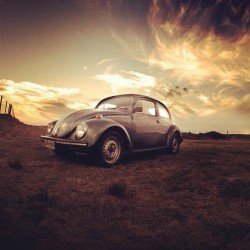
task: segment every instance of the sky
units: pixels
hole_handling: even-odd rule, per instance
[[[102,98],[112,95],[128,93],[140,93],[159,99],[167,105],[173,117],[174,122],[185,132],[206,132],[214,130],[223,133],[250,133],[250,2],[245,0],[54,0],[0,0],[0,95],[13,104],[16,117],[27,124],[44,125],[78,109],[91,108]]]

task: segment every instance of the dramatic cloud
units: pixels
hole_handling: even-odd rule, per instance
[[[250,60],[249,55],[250,45],[249,22],[249,18],[250,8],[245,6],[244,1],[241,5],[233,1],[229,5],[228,1],[193,1],[192,3],[187,1],[162,1],[154,0],[150,10],[149,20],[155,37],[155,47],[148,59],[149,64],[159,66],[163,70],[168,72],[169,78],[178,82],[187,81],[191,84],[205,84],[208,82],[214,85],[222,84],[243,85],[249,82],[250,77],[249,66]],[[236,21],[232,25],[237,26],[238,30],[232,33],[235,35],[228,37],[228,32],[222,27],[225,20],[231,19]],[[221,12],[221,7],[226,10]],[[240,17],[235,17],[241,13]],[[233,13],[229,12],[232,8]]]
[[[72,112],[77,109],[83,108],[87,108],[88,104],[81,102],[81,94],[79,88],[62,88],[50,86],[46,86],[35,83],[27,82],[23,82],[17,83],[13,81],[9,80],[0,80],[1,89],[2,89],[1,93],[9,102],[13,104],[15,115],[23,121],[28,123],[35,124],[44,124],[52,120],[60,118],[64,114]]]
[[[150,92],[151,95],[160,95],[170,107],[175,115],[184,123],[189,119],[196,117],[219,117],[224,112],[231,112],[232,117],[238,112],[249,116],[250,72],[249,68],[250,62],[250,5],[248,1],[233,1],[219,0],[215,1],[153,0],[148,10],[147,24],[151,31],[151,35],[147,37],[147,40],[130,27],[121,32],[112,33],[115,40],[137,61],[144,63],[148,66],[147,70],[155,79],[155,83]]]
[[[250,5],[248,0],[243,0],[239,1],[235,0],[230,1],[226,0],[215,0],[205,1],[195,0],[191,1],[181,0],[153,0],[150,10],[150,15],[153,25],[158,26],[163,25],[167,25],[169,32],[172,33],[177,31],[186,32],[198,28],[201,33],[208,33],[212,31],[218,36],[230,39],[237,39],[250,30],[249,22],[249,13]]]
[[[152,76],[149,76],[141,73],[130,71],[128,72],[124,71],[120,71],[120,73],[118,74],[111,74],[105,73],[101,75],[96,75],[96,79],[104,81],[111,85],[112,91],[117,94],[118,92],[123,90],[128,91],[128,90],[132,91],[141,91],[150,92],[150,90],[154,87],[156,83],[156,79]]]

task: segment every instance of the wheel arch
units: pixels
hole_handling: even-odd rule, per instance
[[[124,151],[127,152],[131,152],[132,150],[132,144],[129,136],[126,130],[121,127],[116,125],[108,127],[104,132],[103,130],[103,132],[97,140],[95,144],[96,144],[100,141],[103,136],[109,132],[113,131],[116,132],[121,135],[122,139],[123,139],[124,147]]]
[[[176,125],[172,125],[169,130],[168,134],[167,143],[167,147],[169,147],[171,142],[171,140],[174,134],[177,134],[179,138],[180,142],[179,140],[180,145],[183,141],[183,137],[182,134],[180,130]]]
[[[89,120],[86,122],[88,126],[87,139],[89,143],[90,148],[95,148],[98,144],[103,136],[107,133],[111,131],[115,131],[119,133],[121,136],[124,142],[125,151],[132,152],[132,144],[129,133],[128,132],[126,128],[121,124],[113,120],[105,118],[98,120],[97,119]]]

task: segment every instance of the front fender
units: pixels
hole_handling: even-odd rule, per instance
[[[171,143],[172,136],[176,133],[178,133],[178,134],[180,137],[180,143],[184,142],[183,141],[183,137],[181,132],[179,128],[175,125],[171,125],[168,132],[167,143],[167,147],[169,147]]]
[[[88,130],[85,138],[84,139],[88,141],[88,143],[89,147],[93,146],[101,137],[105,132],[112,129],[117,130],[122,133],[122,136],[125,137],[128,151],[132,151],[132,145],[131,140],[126,128],[122,125],[115,121],[110,119],[103,118],[101,119],[93,119],[85,121],[88,127]]]

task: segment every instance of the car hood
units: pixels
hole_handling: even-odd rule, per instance
[[[120,115],[125,116],[123,115],[128,115],[128,112],[124,111],[114,110],[91,109],[84,109],[86,110],[81,110],[70,114],[59,119],[55,125],[53,132],[57,131],[56,135],[53,133],[54,136],[61,138],[65,137],[75,129],[77,125],[78,125],[82,122],[95,118],[97,114],[101,114],[103,116],[109,116]]]

